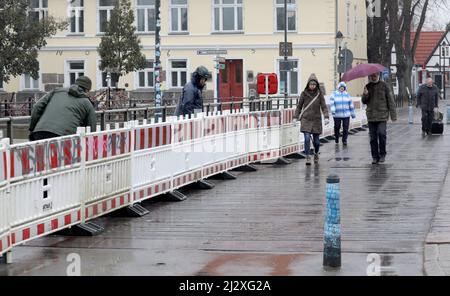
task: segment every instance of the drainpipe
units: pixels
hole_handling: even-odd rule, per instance
[[[334,74],[333,72],[334,78],[334,88],[337,84],[337,59],[338,55],[337,51],[338,43],[337,39],[335,37],[339,27],[339,21],[338,16],[339,18],[338,5],[338,0],[335,0],[335,28],[334,33],[333,35],[335,40],[335,44],[334,63]]]

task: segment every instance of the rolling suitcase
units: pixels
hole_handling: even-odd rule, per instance
[[[443,133],[444,126],[443,121],[443,114],[439,112],[438,114],[435,114],[432,124],[431,129],[431,133],[434,134],[442,135]]]
[[[442,121],[433,121],[431,128],[431,133],[433,134],[437,134],[442,135],[443,133],[444,126]]]

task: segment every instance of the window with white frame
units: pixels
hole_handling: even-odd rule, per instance
[[[243,0],[213,0],[214,2],[213,6],[214,12],[214,31],[243,31]]]
[[[108,72],[105,70],[101,71],[103,70],[100,69],[101,61],[98,61],[97,64],[97,88],[101,89],[102,88],[107,88],[108,86],[108,79],[110,79],[111,83],[110,82],[110,87],[116,87],[118,78],[116,74],[110,73],[109,78],[108,76]]]
[[[173,32],[187,32],[188,30],[188,5],[187,0],[170,0],[170,4],[171,30]]]
[[[154,65],[153,60],[147,60],[145,69],[144,69],[137,71],[137,84],[138,88],[153,88],[154,86]]]
[[[299,85],[298,64],[298,60],[288,60],[293,63],[293,65],[294,71],[280,71],[279,69],[279,92],[281,93],[285,93],[286,91],[286,82],[288,85],[288,94],[290,95],[294,95],[299,94]],[[281,62],[282,64],[283,60],[278,60],[278,69],[282,68]]]
[[[84,0],[69,0],[69,8],[70,16],[69,21],[70,29],[70,33],[77,34],[84,33]]]
[[[29,4],[29,16],[32,21],[37,21],[37,22],[47,17],[48,15],[48,0],[30,0]]]
[[[137,0],[136,10],[137,30],[140,33],[144,33],[155,32],[156,28],[156,23],[155,4],[155,0]]]
[[[169,62],[170,72],[170,87],[173,88],[182,88],[187,82],[187,61],[185,60],[172,60]]]
[[[287,17],[288,21],[287,23],[288,27],[288,31],[295,31],[297,30],[296,23],[296,19],[297,9],[296,0],[287,0]],[[276,30],[279,31],[284,31],[286,23],[285,22],[285,17],[284,0],[276,0]]]
[[[84,76],[85,70],[85,62],[83,61],[68,61],[66,66],[67,68],[65,75],[66,86],[68,86],[73,85],[78,77],[83,76]]]
[[[106,27],[107,23],[110,19],[111,15],[111,12],[116,4],[118,0],[97,0],[98,2],[98,31],[99,33],[103,33],[106,31]]]
[[[38,79],[34,79],[30,74],[23,74],[22,77],[22,89],[25,90],[38,90],[39,88],[39,77]]]
[[[450,57],[450,46],[441,46],[441,57]]]

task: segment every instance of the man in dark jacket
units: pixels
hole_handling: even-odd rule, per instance
[[[181,97],[178,104],[174,114],[176,116],[185,115],[189,115],[195,113],[195,110],[203,110],[203,103],[202,92],[210,75],[206,67],[202,66],[199,66],[192,75],[191,81],[184,86]]]
[[[422,111],[422,132],[423,136],[431,134],[431,128],[433,119],[434,111],[437,111],[439,98],[439,90],[437,86],[433,84],[432,78],[428,78],[425,85],[422,85],[419,89],[417,96],[417,107],[420,107]]]
[[[385,163],[386,147],[387,131],[386,133],[387,122],[390,115],[391,121],[397,121],[397,116],[393,96],[389,88],[385,82],[381,81],[378,73],[370,76],[370,83],[365,86],[364,92],[362,98],[362,103],[367,105],[366,113],[369,124],[370,141],[372,158],[373,158],[372,164]]]
[[[75,134],[78,127],[91,127],[91,131],[95,131],[96,127],[96,116],[94,108],[86,93],[90,91],[92,84],[91,80],[85,76],[81,76],[76,81],[68,90],[63,88],[54,90],[40,99],[33,108],[31,116],[31,120],[29,129],[31,141],[67,135]]]

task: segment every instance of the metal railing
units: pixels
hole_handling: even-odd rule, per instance
[[[287,98],[287,104],[285,97],[279,96],[274,96],[267,98],[256,99],[243,97],[241,98],[232,98],[232,100],[226,102],[208,103],[203,105],[203,112],[210,114],[214,112],[228,110],[232,113],[244,108],[248,108],[250,112],[257,111],[278,110],[282,107],[287,106],[291,108],[297,105],[299,96],[292,96]],[[108,124],[124,123],[130,120],[141,120],[154,118],[166,122],[167,116],[173,116],[177,105],[167,105],[169,106],[153,107],[127,108],[96,111],[97,117],[97,122],[100,126],[102,130],[105,130]],[[10,138],[12,144],[14,139],[14,130],[19,127],[28,130],[28,125],[32,116],[9,116],[0,118],[0,129],[6,129],[6,137]]]

